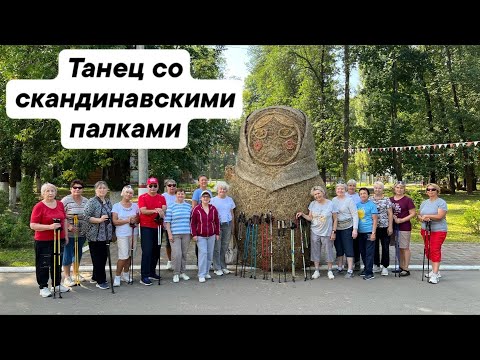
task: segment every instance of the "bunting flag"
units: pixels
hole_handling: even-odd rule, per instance
[[[470,147],[479,145],[480,141],[466,141],[464,142],[459,142],[439,144],[433,144],[411,145],[404,146],[382,147],[355,148],[350,147],[347,149],[343,149],[344,152],[348,151],[351,154],[357,152],[366,152],[370,153],[375,152],[385,152],[389,151],[391,152],[396,151],[396,152],[408,150],[423,150],[433,148],[433,149],[452,148],[457,148],[461,146]]]

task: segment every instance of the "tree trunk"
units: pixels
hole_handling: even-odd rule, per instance
[[[347,177],[348,166],[349,152],[349,134],[350,130],[349,117],[349,90],[350,68],[349,49],[349,45],[344,45],[344,72],[345,74],[344,95],[344,151],[343,155],[342,170],[343,178],[346,179]],[[325,177],[324,180],[325,183]]]
[[[425,73],[423,73],[420,79],[424,96],[426,106],[428,127],[430,136],[430,140],[434,140],[433,114],[432,111],[431,99],[425,79]],[[436,170],[435,172],[436,165],[434,148],[430,146],[429,151],[429,183],[437,183],[436,178]]]
[[[397,100],[398,86],[398,82],[396,76],[396,60],[394,60],[392,66],[392,74],[393,80],[392,85],[391,108],[391,124],[392,132],[394,137],[396,136],[395,132],[397,121],[397,103],[396,105]],[[400,152],[393,151],[393,163],[394,173],[399,181],[403,179],[402,166],[402,162],[401,160],[402,156]],[[392,139],[392,144],[395,144],[395,139],[396,138]]]

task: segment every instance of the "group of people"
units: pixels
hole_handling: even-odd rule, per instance
[[[70,183],[70,195],[56,201],[57,187],[50,183],[43,184],[41,189],[42,200],[33,207],[29,226],[35,231],[35,257],[36,277],[41,297],[52,297],[52,291],[67,292],[78,282],[86,280],[78,273],[78,267],[71,264],[80,264],[83,245],[87,240],[93,265],[93,272],[90,282],[100,289],[109,289],[105,268],[112,239],[115,235],[117,240],[118,258],[113,286],[120,286],[121,282],[133,282],[130,269],[132,256],[134,256],[139,235],[141,240],[141,273],[140,283],[147,286],[152,285],[152,280],[160,280],[160,275],[155,271],[159,261],[161,241],[165,239],[168,259],[167,268],[173,270],[173,282],[178,283],[180,279],[189,280],[185,272],[188,247],[192,238],[198,246],[198,278],[201,283],[210,278],[209,271],[212,262],[217,276],[230,273],[225,263],[225,255],[233,229],[233,211],[235,204],[232,198],[227,196],[228,184],[221,182],[217,183],[217,196],[212,198],[212,193],[207,188],[207,178],[203,174],[199,178],[199,189],[195,190],[192,205],[185,201],[185,190],[177,187],[175,180],[169,179],[165,181],[167,191],[160,195],[158,178],[150,177],[147,181],[147,192],[138,197],[138,203],[131,202],[135,191],[129,184],[121,190],[121,201],[112,205],[107,195],[109,189],[106,181],[98,181],[94,186],[95,196],[89,199],[83,196],[84,183],[77,178]],[[58,257],[62,258],[62,266],[59,265]],[[52,288],[47,287],[51,277]],[[63,266],[64,281],[61,283]]]
[[[416,215],[421,223],[421,235],[424,241],[424,255],[432,261],[432,271],[426,275],[432,284],[437,284],[441,276],[439,270],[441,259],[441,247],[447,236],[447,225],[446,221],[447,203],[439,197],[440,188],[437,184],[429,183],[426,187],[427,200],[422,202],[417,215],[414,203],[411,198],[405,195],[406,184],[399,180],[394,187],[394,195],[389,198],[384,195],[384,184],[379,181],[374,183],[374,192],[371,196],[368,188],[362,187],[356,193],[356,181],[352,179],[345,184],[341,182],[335,186],[336,197],[328,201],[323,187],[315,186],[310,190],[314,199],[308,206],[308,215],[300,211],[296,213],[297,218],[302,217],[311,222],[311,259],[316,267],[312,279],[320,278],[320,257],[323,249],[328,267],[327,275],[330,280],[335,278],[333,263],[337,261],[336,276],[344,271],[344,256],[348,266],[344,278],[352,278],[355,271],[360,271],[360,258],[365,266],[360,274],[366,280],[375,279],[374,273],[381,273],[384,277],[389,275],[388,268],[390,264],[389,246],[394,245],[399,265],[391,271],[402,277],[410,275],[409,267],[410,261],[411,219]],[[332,251],[335,246],[336,258]],[[380,245],[383,252],[380,258]]]

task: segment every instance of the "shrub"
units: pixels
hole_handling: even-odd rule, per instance
[[[8,207],[9,205],[9,194],[6,192],[2,190],[0,190],[0,214],[3,214]]]
[[[32,244],[33,238],[33,231],[29,227],[22,223],[21,219],[9,210],[0,215],[0,247],[7,248],[21,248]]]
[[[33,177],[26,175],[22,179],[20,186],[20,218],[24,225],[29,226],[32,209],[37,202],[38,201],[35,194],[33,190]]]
[[[472,204],[468,206],[463,215],[463,219],[466,226],[468,228],[475,234],[480,234],[480,201],[477,201]]]

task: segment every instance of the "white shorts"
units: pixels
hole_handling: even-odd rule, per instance
[[[122,237],[117,237],[118,259],[119,260],[126,260],[130,257],[131,245],[131,236],[120,236]],[[133,250],[134,256],[136,255],[136,251],[138,236],[135,236],[134,239]]]

